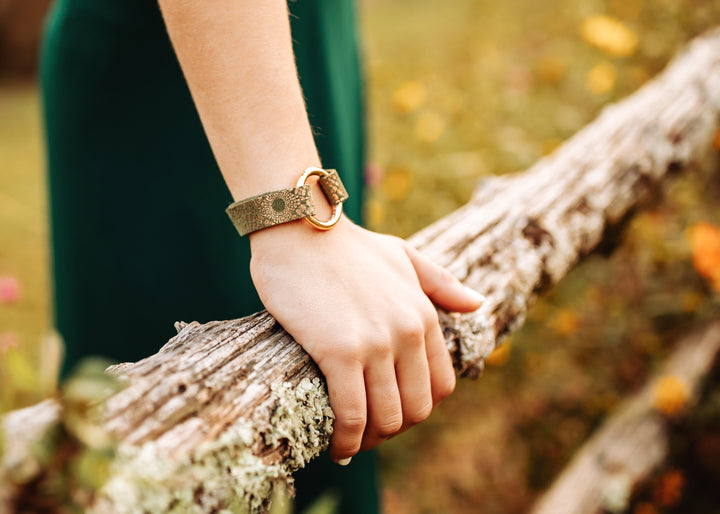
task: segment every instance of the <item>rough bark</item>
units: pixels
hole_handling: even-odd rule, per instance
[[[664,461],[668,453],[668,434],[667,417],[655,407],[660,381],[670,377],[684,385],[687,396],[686,403],[691,404],[697,400],[703,378],[710,370],[720,349],[720,321],[716,321],[703,329],[689,335],[679,342],[676,349],[662,368],[646,385],[643,389],[624,402],[596,433],[577,453],[565,470],[537,503],[532,514],[592,514],[604,511],[621,512],[626,511],[632,487],[645,478]]]
[[[477,377],[483,361],[505,334],[522,324],[527,309],[537,294],[559,281],[580,258],[597,248],[608,228],[621,223],[640,201],[669,175],[703,160],[709,153],[720,115],[720,30],[697,39],[666,71],[630,98],[605,110],[600,117],[555,152],[524,173],[485,180],[478,188],[470,203],[410,238],[413,244],[488,299],[475,314],[460,316],[439,312],[447,342],[459,375]],[[106,428],[118,439],[118,452],[111,477],[95,507],[99,511],[136,512],[143,509],[154,511],[208,512],[235,503],[262,510],[274,483],[289,481],[289,473],[318,454],[327,444],[333,425],[322,376],[310,358],[267,312],[238,320],[177,325],[179,333],[156,354],[139,362],[116,366],[109,370],[128,386],[105,402]],[[19,429],[15,412],[9,425]]]

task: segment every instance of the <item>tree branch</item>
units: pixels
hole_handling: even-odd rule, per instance
[[[621,404],[617,410],[576,454],[568,466],[538,502],[532,514],[592,514],[605,511],[614,512],[626,512],[633,486],[648,476],[668,455],[669,437],[666,418],[658,407],[658,396],[662,394],[663,380],[673,380],[681,389],[674,394],[681,396],[674,401],[687,405],[697,401],[703,379],[711,370],[720,349],[720,320],[684,337],[662,368],[647,384],[643,389]]]

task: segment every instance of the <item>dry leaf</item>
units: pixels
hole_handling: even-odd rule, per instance
[[[680,413],[684,408],[689,397],[689,393],[686,384],[674,376],[666,376],[659,379],[654,389],[654,405],[657,410],[668,416],[673,416]]]
[[[638,45],[638,39],[636,34],[618,19],[609,16],[601,15],[594,15],[585,19],[581,27],[582,38],[590,44],[615,57],[627,57],[635,53]]]
[[[491,366],[502,366],[508,362],[510,355],[510,342],[511,341],[507,340],[500,345],[501,346],[496,347],[490,355],[485,359],[485,363]]]
[[[697,272],[702,276],[710,281],[714,289],[720,292],[720,228],[705,222],[699,222],[690,229],[690,240],[692,252],[693,264]]]
[[[602,62],[591,69],[586,76],[585,86],[588,91],[594,94],[603,94],[608,92],[614,87],[616,80],[616,71],[614,65],[608,62]]]
[[[395,110],[401,114],[408,114],[413,112],[419,108],[425,101],[427,96],[427,92],[426,87],[421,83],[413,81],[402,84],[394,93],[392,99],[392,103]]]

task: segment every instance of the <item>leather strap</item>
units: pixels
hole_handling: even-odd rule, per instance
[[[241,236],[259,230],[279,224],[315,216],[315,208],[309,184],[303,184],[297,187],[269,192],[251,197],[232,204],[225,210]],[[348,194],[336,170],[324,170],[327,174],[320,177],[319,183],[329,202],[334,206],[340,205],[348,198]]]

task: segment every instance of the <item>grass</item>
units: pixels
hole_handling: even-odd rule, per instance
[[[0,85],[0,276],[16,277],[20,285],[20,296],[16,302],[8,304],[0,303],[0,335],[7,345],[17,343],[17,351],[9,352],[4,357],[10,366],[0,366],[0,378],[4,381],[0,392],[0,410],[33,402],[47,394],[43,379],[37,372],[41,367],[42,341],[49,333],[49,281],[47,207],[38,99],[35,88],[25,83],[8,83]],[[10,375],[1,376],[4,371]]]

